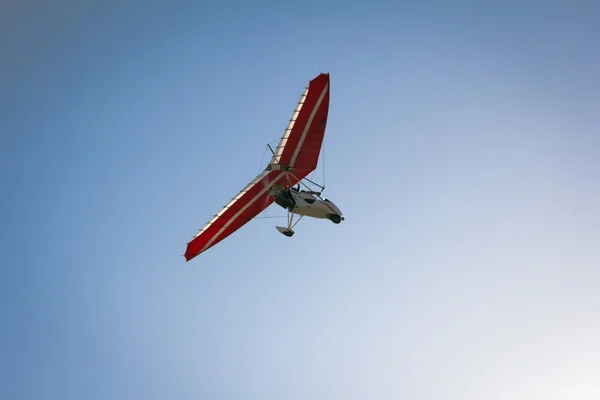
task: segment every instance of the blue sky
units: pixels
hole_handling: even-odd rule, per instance
[[[591,2],[505,2],[501,5],[425,2],[386,4],[307,2],[250,3],[58,2],[52,6],[28,1],[0,6],[0,155],[2,243],[0,293],[0,399],[302,399],[306,398],[383,399],[597,399],[600,395],[600,67],[598,7]],[[318,220],[302,220],[292,240],[276,232],[274,219],[256,220],[188,264],[182,256],[188,239],[258,172],[265,144],[280,137],[306,83],[320,72],[331,73],[331,105],[325,142],[327,194],[347,216],[340,226]]]

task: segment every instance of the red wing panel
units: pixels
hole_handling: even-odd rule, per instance
[[[330,80],[328,74],[321,74],[309,82],[308,92],[290,133],[286,140],[285,146],[279,159],[279,164],[291,167],[299,172],[302,170],[308,170],[307,174],[316,168],[324,136],[327,121],[329,105],[329,87]]]
[[[284,171],[276,170],[278,171],[265,171],[258,176],[249,184],[204,227],[200,231],[194,239],[188,243],[185,255],[186,260],[188,261],[215,245],[239,229],[274,202],[274,198],[269,194],[268,190],[279,183],[288,188]],[[291,180],[290,184],[295,186],[299,181],[295,177],[289,176]]]

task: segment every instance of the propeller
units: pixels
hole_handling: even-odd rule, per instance
[[[279,182],[272,184],[272,182],[266,179],[262,179],[261,182],[268,195],[264,197],[261,209],[262,208],[265,209],[268,205],[271,200],[271,198],[275,199],[284,188],[281,182]],[[287,177],[287,171],[286,174]]]
[[[288,189],[292,187],[292,182],[290,176],[290,172],[287,170],[283,170],[285,177],[283,183],[280,178],[279,182],[274,182],[266,180],[266,179],[261,182],[263,186],[270,195],[264,197],[262,208],[265,208],[270,200],[269,196],[276,198],[282,190]],[[266,144],[272,155],[275,155],[275,152],[271,146],[268,144]]]
[[[272,196],[273,191],[273,187],[269,187],[269,183],[271,183],[267,180],[261,180],[264,189],[266,189],[267,193]],[[269,203],[269,196],[264,196],[263,202],[261,205],[261,209],[263,209],[264,210],[267,206],[268,201]],[[274,151],[270,144],[266,144],[269,151],[274,155]],[[265,155],[266,153],[266,149],[265,149]],[[263,161],[264,159],[264,154],[263,156]]]

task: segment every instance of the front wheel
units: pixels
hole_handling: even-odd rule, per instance
[[[342,219],[340,215],[335,214],[331,214],[330,213],[329,218],[333,223],[338,224],[342,221]]]

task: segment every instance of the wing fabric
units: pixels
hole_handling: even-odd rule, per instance
[[[305,176],[316,169],[325,131],[328,116],[330,84],[329,74],[321,74],[311,81],[300,99],[289,123],[271,161],[271,165],[279,164],[283,169],[290,168]]]
[[[185,255],[186,260],[188,261],[205,251],[227,237],[247,223],[274,202],[273,196],[269,195],[269,189],[278,184],[284,186],[288,185],[285,171],[278,170],[272,171],[265,170],[251,182],[201,229],[195,237],[188,243]],[[298,179],[290,176],[290,184],[294,185],[298,183]]]
[[[276,149],[270,164],[279,164],[281,156],[286,145],[288,139],[292,131],[296,121],[303,106],[305,100],[308,93],[308,87],[306,87],[295,109],[283,135]]]

